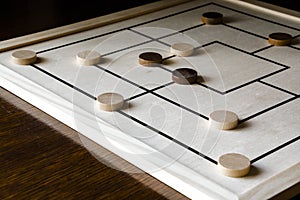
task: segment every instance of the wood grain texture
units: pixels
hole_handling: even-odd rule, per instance
[[[89,140],[80,136],[73,130],[4,90],[0,87],[0,164],[0,199],[150,199],[185,199],[187,198],[147,174],[142,172],[138,169],[122,159]],[[113,165],[118,165],[125,169],[136,172],[132,174],[117,170]],[[79,144],[89,142],[90,151],[88,151]],[[108,161],[110,166],[107,166]]]

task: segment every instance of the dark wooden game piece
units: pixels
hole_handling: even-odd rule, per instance
[[[139,64],[143,65],[144,66],[150,66],[155,64],[159,64],[162,63],[162,59],[163,59],[161,55],[159,53],[153,52],[145,52],[139,55]]]
[[[190,68],[179,68],[181,69],[177,69],[172,72],[172,79],[175,83],[182,84],[192,84],[196,82],[197,82],[197,71],[194,70]]]
[[[205,12],[207,13],[203,13],[202,18],[202,22],[206,24],[213,25],[221,24],[223,21],[223,15],[221,13],[215,12]]]
[[[273,45],[276,46],[283,46],[290,45],[292,40],[293,39],[291,35],[286,33],[276,32],[278,33],[273,33],[269,35],[268,42]]]

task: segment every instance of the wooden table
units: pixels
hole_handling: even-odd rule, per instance
[[[147,174],[146,174],[110,152],[96,145],[79,135],[73,130],[5,90],[1,88],[0,91],[0,161],[0,198],[3,199],[117,199],[187,199],[187,198]],[[122,166],[123,169],[133,170],[140,173],[129,174],[115,169],[115,165]],[[99,156],[93,155],[79,144],[84,140],[85,145],[89,141],[89,147],[93,148],[93,152]]]

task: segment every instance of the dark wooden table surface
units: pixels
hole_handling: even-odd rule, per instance
[[[34,107],[18,98],[0,87],[0,199],[12,199],[16,200],[23,199],[185,199],[187,198],[165,185],[149,175],[136,168],[112,153],[81,136],[79,137],[78,133]],[[129,173],[116,169],[120,167],[125,170],[136,173]],[[90,149],[85,148],[87,145]]]

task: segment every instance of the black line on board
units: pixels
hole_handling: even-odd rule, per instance
[[[90,40],[112,34],[122,31],[134,28],[140,26],[157,21],[171,17],[182,14],[186,12],[187,12],[201,8],[212,4],[213,3],[207,3],[205,4],[181,11],[176,13],[170,14],[165,16],[139,23],[128,27],[119,29],[105,33],[87,38],[64,44],[59,46],[54,47],[37,52],[37,54],[38,54],[61,48],[72,45]]]
[[[295,39],[297,38],[300,37],[300,34],[296,35],[292,38]]]
[[[125,99],[125,101],[129,101],[142,96],[148,94],[150,92],[151,92],[161,89],[170,85],[174,84],[174,82],[172,82],[162,85],[159,86],[150,90],[147,90],[147,91],[133,96],[128,98],[129,99]]]
[[[197,82],[197,84],[203,87],[215,92],[219,94],[224,95],[225,93],[218,90],[209,86],[199,82]]]
[[[172,46],[164,42],[159,40],[158,38],[154,38],[148,35],[142,33],[133,29],[128,29],[131,31],[135,33],[145,37],[149,39],[154,42],[155,41],[169,47]]]
[[[245,83],[236,87],[230,89],[224,92],[223,93],[223,94],[227,94],[234,91],[249,85],[260,80],[261,79],[263,79],[269,77],[273,75],[281,72],[287,70],[287,68],[283,68],[281,69],[280,69],[276,71],[270,73],[258,78],[251,81]]]
[[[165,61],[172,58],[176,57],[176,55],[173,55],[166,57],[161,60],[164,61]]]
[[[271,45],[264,47],[260,49],[256,50],[252,52],[251,53],[251,54],[255,54],[262,51],[266,50],[274,46],[275,45]]]
[[[263,114],[269,111],[279,107],[292,101],[298,98],[297,97],[296,95],[295,97],[293,97],[277,104],[268,108],[265,109],[250,116],[240,120],[239,123],[243,123],[251,119],[253,119],[253,118]]]
[[[126,50],[136,47],[149,43],[154,41],[152,40],[148,40],[143,42],[142,42],[131,46],[116,50],[105,54],[101,55],[103,57],[113,54],[124,51],[125,50]]]
[[[97,38],[106,36],[107,35],[113,34],[118,32],[126,30],[128,28],[124,28],[120,29],[113,31],[98,35],[83,39],[72,42],[58,46],[43,50],[36,53],[37,54],[39,54],[54,50],[65,47],[79,43],[83,42]]]
[[[178,103],[163,96],[154,92],[150,91],[148,91],[152,94],[168,102],[181,108],[194,114],[198,116],[199,116],[204,119],[209,120],[209,118],[208,117],[197,112],[189,108]]]
[[[230,45],[219,41],[216,41],[216,43],[220,44],[225,46],[236,50],[249,55],[255,57],[269,62],[283,67],[286,68],[290,68],[290,67],[272,60],[259,56],[246,51]]]
[[[229,28],[240,31],[241,32],[247,33],[247,34],[255,36],[266,40],[269,38],[253,33],[248,31],[235,27],[228,24],[223,23],[221,24]]]
[[[209,161],[214,164],[218,164],[216,163],[218,162],[208,156],[205,155],[201,153],[195,149],[187,145],[172,137],[168,135],[167,134],[160,131],[144,122],[143,122],[136,118],[124,112],[119,110],[117,112],[126,117],[147,128],[157,133],[167,139],[175,143],[188,150],[192,152]]]
[[[126,102],[127,102],[140,97],[144,95],[148,94],[147,90],[146,92],[143,92],[139,94],[132,96],[124,100]]]
[[[187,31],[201,27],[207,24],[203,23],[198,25],[196,25],[185,29],[178,31],[181,33],[187,32]]]
[[[294,138],[285,143],[284,143],[277,147],[259,156],[255,158],[250,161],[251,163],[252,164],[262,159],[267,156],[269,156],[269,155],[274,153],[279,150],[284,148],[285,147],[286,147],[291,144],[297,142],[299,139],[300,141],[300,136],[298,136]]]
[[[295,49],[296,50],[300,50],[300,48],[292,45],[289,45],[289,47]]]
[[[168,72],[172,73],[172,70],[171,70],[160,65],[158,67]]]
[[[300,29],[293,27],[283,24],[270,20],[260,17],[259,17],[255,15],[254,15],[244,12],[228,7],[217,3],[212,2],[214,3],[210,3],[212,4],[226,9],[239,13],[240,13],[244,15],[245,15],[258,19],[268,22],[284,27],[298,31],[300,31]]]
[[[258,80],[258,82],[273,88],[281,91],[289,94],[295,96],[296,96],[298,95],[294,93],[287,90],[281,88],[268,83],[261,80]]]
[[[211,41],[213,42],[209,42],[205,44],[204,44],[199,47],[195,48],[198,49],[203,48],[209,46],[218,42],[219,41]]]
[[[144,87],[139,85],[140,84],[134,83],[134,82],[119,75],[113,72],[98,65],[93,65],[96,67],[106,72],[123,80],[129,83],[150,93],[160,98],[165,100],[166,101],[183,109],[190,112],[207,120],[208,120],[208,117],[205,116],[180,104],[171,100],[156,93],[155,92]]]
[[[98,99],[97,98],[81,89],[76,86],[75,86],[60,78],[54,75],[49,72],[48,72],[34,64],[31,64],[31,66],[47,75],[64,84],[71,88],[72,88],[81,93],[85,95],[94,100]]]
[[[172,82],[167,83],[159,86],[148,91],[152,92],[160,89],[161,89],[170,85],[174,84],[173,80]]]
[[[94,65],[96,68],[101,69],[101,70],[106,72],[120,79],[133,85],[137,87],[146,91],[150,91],[148,89],[130,80],[123,77],[122,76],[115,73],[109,70],[104,68],[99,65]]]
[[[171,17],[182,14],[188,12],[204,7],[210,5],[214,3],[207,3],[202,5],[201,5],[191,8],[175,13],[168,15],[167,15],[163,17],[158,18],[144,22],[131,26],[128,28],[132,28],[143,25],[157,21]]]

